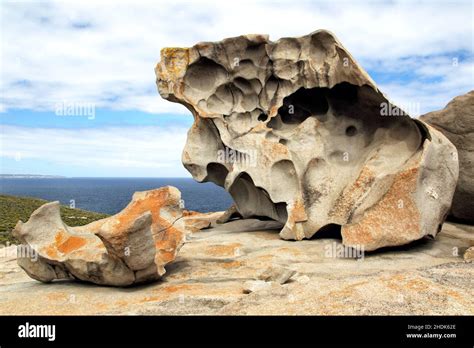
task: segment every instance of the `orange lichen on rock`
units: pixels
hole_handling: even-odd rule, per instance
[[[223,268],[227,269],[231,268],[235,268],[242,267],[244,263],[240,261],[232,261],[228,262],[223,262],[219,263]]]
[[[193,285],[183,284],[181,285],[172,285],[164,287],[162,290],[168,293],[174,293],[179,292],[192,290],[200,286],[198,285]]]
[[[183,76],[186,70],[189,59],[189,49],[185,48],[163,48],[161,52],[162,65],[158,64],[156,68],[163,76],[168,76],[169,80],[179,78]]]
[[[235,256],[236,252],[238,252],[238,250],[242,245],[239,243],[230,243],[232,244],[222,245],[213,245],[206,248],[206,253],[213,256],[224,257],[231,256]]]
[[[78,249],[86,245],[86,240],[83,238],[75,236],[70,236],[64,241],[60,243],[62,244],[57,245],[57,249],[62,253],[69,253]]]
[[[307,221],[307,217],[305,208],[304,204],[302,200],[298,199],[294,203],[291,210],[292,217],[295,222]]]
[[[364,165],[357,179],[349,186],[345,188],[345,189],[335,202],[333,208],[330,210],[329,215],[340,219],[344,219],[344,216],[350,216],[352,211],[357,207],[356,204],[357,200],[366,192],[370,189],[370,185],[371,186],[375,179],[375,173],[371,169]]]
[[[418,167],[410,167],[396,175],[393,184],[384,196],[373,206],[365,211],[361,219],[354,223],[343,226],[341,233],[343,237],[344,244],[350,246],[363,246],[368,250],[373,250],[384,246],[405,244],[420,237],[419,212],[414,200],[413,194],[416,192],[419,172]]]
[[[59,209],[59,202],[47,203],[36,210],[27,223],[18,222],[14,234],[24,244],[37,247],[40,258],[36,264],[22,258],[19,263],[33,278],[47,282],[56,279],[78,279],[104,285],[125,286],[133,283],[159,279],[165,272],[165,265],[174,260],[185,239],[184,224],[179,221],[182,216],[182,209],[180,205],[180,191],[173,187],[166,187],[159,189],[135,193],[131,203],[121,212],[113,216],[80,227],[69,227],[62,222]]]
[[[62,254],[67,254],[80,248],[87,244],[87,242],[84,238],[68,234],[63,228],[57,231],[54,237],[54,242],[51,243],[42,248],[47,256],[52,259],[59,257],[58,251]]]
[[[170,197],[168,190],[154,190],[146,192],[143,196],[133,201],[121,212],[117,215],[117,219],[119,226],[117,227],[117,231],[130,226],[136,219],[138,217],[144,213],[149,211],[152,216],[152,231],[155,233],[164,228],[168,227],[171,223],[160,216],[160,210],[164,205],[177,204],[178,202],[169,201]]]
[[[42,253],[46,254],[49,258],[54,259],[55,259],[59,257],[58,252],[56,247],[52,245],[48,245],[44,247],[43,246]]]
[[[177,251],[183,242],[184,235],[183,231],[174,227],[170,227],[164,232],[156,235],[155,240],[155,244],[157,252],[155,259],[155,264],[165,264],[173,261],[176,256]]]

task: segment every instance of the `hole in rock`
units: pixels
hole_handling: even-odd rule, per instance
[[[354,136],[357,132],[357,130],[355,126],[351,126],[347,127],[345,132],[347,136]]]
[[[205,57],[201,57],[198,61],[190,65],[185,76],[185,83],[189,86],[201,91],[210,91],[214,89],[216,85],[216,82],[225,80],[227,76],[227,71],[220,65],[214,61]]]
[[[269,219],[281,222],[282,224],[286,223],[288,217],[287,214],[286,203],[273,203],[268,193],[265,189],[256,186],[248,173],[242,172],[229,189],[229,192],[237,206],[240,213],[246,218],[254,217],[260,219]]]
[[[330,107],[325,96],[327,89],[323,88],[311,88],[313,89],[300,88],[294,93],[284,98],[283,105],[279,108],[278,113],[281,117],[281,121],[286,124],[297,124],[301,123],[309,117],[312,116],[321,116],[317,118],[323,121],[325,120],[325,115]]]
[[[315,233],[311,239],[333,239],[342,240],[341,229],[341,225],[332,223],[326,225],[321,228]]]
[[[258,117],[258,121],[262,121],[263,122],[267,120],[268,118],[268,116],[264,113],[260,114]]]
[[[334,87],[329,90],[329,96],[331,99],[335,99],[344,104],[352,104],[357,102],[358,98],[358,87],[347,82],[343,82],[334,86]]]
[[[267,126],[271,128],[276,130],[281,129],[282,124],[280,115],[275,115],[267,124]]]
[[[224,186],[225,180],[228,174],[228,172],[227,168],[223,165],[219,163],[216,163],[212,162],[207,165],[206,170],[207,168],[207,175],[205,179],[202,181],[207,182],[212,182],[222,187]]]

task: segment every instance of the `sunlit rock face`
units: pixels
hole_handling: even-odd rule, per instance
[[[285,239],[299,240],[311,237],[328,225],[340,225],[344,244],[372,250],[386,246],[402,245],[427,235],[435,236],[449,208],[458,176],[457,150],[442,134],[422,122],[412,119],[388,101],[368,75],[330,32],[320,30],[300,38],[283,38],[273,43],[264,35],[246,35],[215,42],[199,43],[190,48],[164,48],[156,68],[158,91],[163,98],[185,105],[194,114],[194,123],[189,132],[182,158],[184,165],[198,182],[211,181],[225,188],[232,196],[239,212],[244,218],[253,216],[270,218],[282,224],[280,236]]]
[[[455,218],[460,219],[468,223],[474,224],[474,90],[463,95],[456,97],[450,101],[444,109],[427,113],[419,118],[440,131],[444,135],[455,145],[458,151],[460,169],[459,178],[450,211],[450,215]]]

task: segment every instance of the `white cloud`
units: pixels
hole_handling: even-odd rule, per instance
[[[440,69],[440,55],[463,51],[472,59],[473,45],[473,14],[471,1],[431,1],[421,2],[389,1],[352,2],[338,1],[313,3],[309,1],[156,1],[104,1],[84,2],[72,1],[45,2],[3,1],[0,6],[2,14],[1,81],[3,108],[50,109],[60,100],[96,103],[97,107],[137,110],[155,113],[188,113],[184,107],[164,101],[157,95],[153,68],[159,58],[160,49],[167,46],[189,46],[199,41],[216,40],[245,33],[268,33],[273,40],[283,36],[303,35],[320,28],[332,30],[354,56],[367,68],[384,66],[388,75],[398,70],[397,64],[407,57],[415,57],[413,64],[424,65],[416,71],[425,76],[436,76],[441,81],[435,87],[437,103],[430,105],[446,104],[454,95],[450,87],[449,68]],[[420,89],[417,82],[405,84],[384,84],[384,91],[389,95],[415,96],[426,101],[433,97],[431,87]],[[473,88],[473,82],[465,79],[457,87],[461,93]],[[467,77],[472,75],[472,63]]]
[[[395,104],[402,105],[409,105],[418,104],[420,114],[439,109],[444,108],[448,101],[457,96],[465,93],[473,89],[474,77],[474,62],[458,63],[453,64],[452,58],[446,57],[442,58],[434,58],[433,63],[429,65],[423,64],[423,59],[420,63],[412,64],[406,61],[401,64],[406,64],[404,68],[400,69],[400,73],[411,72],[415,74],[417,78],[401,83],[397,83],[391,82],[380,84],[380,88],[384,91],[388,91],[388,96]],[[435,80],[432,82],[426,82],[431,79]],[[420,116],[415,114],[410,114],[413,116]]]
[[[1,136],[0,157],[19,160],[39,160],[51,163],[58,168],[69,166],[81,168],[90,168],[91,174],[105,169],[115,176],[123,176],[136,171],[142,175],[157,176],[164,172],[169,173],[173,176],[187,175],[181,164],[181,153],[185,143],[187,130],[183,128],[137,127],[112,127],[96,129],[87,128],[83,129],[59,129],[37,128],[10,126],[1,126]]]

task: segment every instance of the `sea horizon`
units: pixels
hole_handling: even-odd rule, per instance
[[[165,186],[173,186],[180,189],[185,209],[203,212],[220,211],[225,210],[233,203],[230,195],[222,188],[212,183],[199,183],[192,178],[182,177],[49,177],[21,177],[11,178],[0,177],[0,194],[38,198],[50,201],[59,201],[64,205],[90,211],[108,214],[115,214],[122,210],[130,201],[134,192],[151,190]]]

